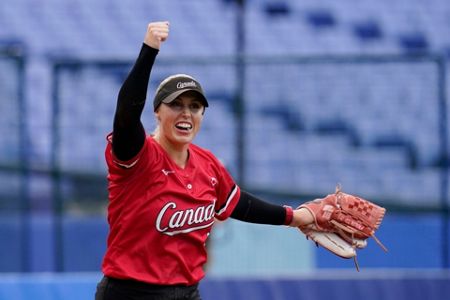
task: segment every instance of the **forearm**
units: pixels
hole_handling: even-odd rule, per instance
[[[264,201],[244,191],[241,191],[241,196],[238,203],[231,216],[232,218],[251,223],[278,225],[286,225],[294,227],[303,226],[313,222],[312,216],[310,214],[306,209],[297,209],[292,211],[290,208],[279,205],[272,204]]]
[[[118,106],[124,106],[133,109],[136,107],[142,108],[146,98],[148,85],[152,68],[159,50],[151,47],[144,43],[143,42],[139,55],[126,79],[123,84],[119,92]]]

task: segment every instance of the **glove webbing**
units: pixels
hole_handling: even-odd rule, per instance
[[[352,238],[352,240],[354,239],[354,235],[355,233],[359,233],[365,235],[365,233],[356,229],[350,227],[346,225],[340,223],[334,220],[330,220],[330,222],[341,230],[343,230],[345,235],[345,231],[351,234]],[[356,219],[357,219],[366,226],[371,228],[370,224],[369,224],[364,220],[362,219],[351,210],[349,211],[344,211],[349,214]],[[382,249],[386,252],[388,252],[387,248],[381,242],[375,235],[373,231],[370,235]],[[340,200],[341,186],[338,184],[335,192],[337,200],[337,204],[340,208],[341,207],[340,202],[339,204]]]
[[[346,236],[348,232],[349,233],[351,234],[351,238],[353,242],[354,241],[354,234],[358,232],[365,234],[363,232],[340,223],[334,220],[329,221],[340,231],[340,234]],[[379,239],[375,236],[374,232],[372,232],[370,236],[374,239],[379,246],[386,252],[388,252],[387,248],[383,245]],[[341,185],[339,183],[336,187],[335,193],[338,201],[337,200],[337,204],[339,207],[341,206],[339,202],[340,202]],[[369,227],[372,227],[364,220],[363,220],[357,216],[356,215],[353,211],[346,211],[346,213],[348,213],[353,217],[359,220],[364,224]],[[353,258],[356,270],[359,272],[360,270],[356,254]],[[353,243],[351,247],[356,248],[356,246],[354,242]]]

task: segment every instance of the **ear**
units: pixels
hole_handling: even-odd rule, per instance
[[[161,120],[161,118],[159,112],[159,107],[154,113],[155,118],[159,123]]]

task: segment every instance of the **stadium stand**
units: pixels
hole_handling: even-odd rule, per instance
[[[435,165],[439,160],[438,130],[436,106],[423,105],[436,99],[436,75],[433,71],[434,66],[392,66],[380,67],[378,74],[371,65],[354,70],[351,65],[333,73],[334,64],[313,69],[306,65],[292,65],[283,69],[271,69],[267,66],[250,68],[247,77],[247,94],[249,150],[270,137],[270,123],[281,123],[274,134],[289,143],[299,137],[293,133],[304,131],[306,135],[317,134],[323,139],[336,140],[335,134],[348,142],[348,146],[334,149],[339,152],[326,164],[331,169],[339,169],[343,161],[350,161],[359,157],[373,157],[365,168],[369,177],[377,178],[378,170],[386,156],[377,153],[403,154],[408,164],[397,166],[396,185],[406,185],[400,192],[413,185],[407,178],[432,182],[437,179]],[[142,26],[150,20],[170,17],[173,24],[172,42],[166,45],[161,57],[175,57],[181,52],[186,56],[232,55],[236,49],[235,32],[236,6],[230,1],[192,1],[186,2],[146,1],[94,1],[74,0],[61,2],[56,0],[38,1],[3,1],[0,5],[0,40],[22,40],[26,46],[29,59],[27,73],[27,97],[30,130],[38,133],[31,136],[31,161],[36,165],[49,165],[51,148],[51,61],[56,57],[75,57],[79,59],[132,59],[142,38]],[[375,4],[370,1],[339,1],[265,1],[249,0],[246,5],[246,53],[250,55],[391,54],[447,51],[449,44],[445,15],[449,10],[444,1],[418,2],[407,7],[403,1],[380,1]],[[77,74],[67,74],[60,80],[71,83],[62,92],[62,99],[68,99],[62,107],[62,144],[66,146],[73,135],[88,136],[89,143],[79,149],[77,163],[70,159],[70,153],[62,149],[61,165],[70,169],[70,164],[79,170],[102,168],[101,155],[94,155],[91,148],[101,147],[103,141],[97,138],[107,132],[113,107],[107,103],[114,100],[120,82],[93,72],[77,82]],[[69,137],[66,133],[76,121],[96,110],[90,102],[75,99],[104,99],[96,108],[103,110],[96,121],[79,132],[74,131]],[[208,133],[199,142],[223,153],[228,165],[233,168],[236,162],[236,153],[224,149],[222,141],[215,143]],[[248,173],[273,166],[257,151],[255,155],[250,153],[252,163],[248,167]],[[298,151],[287,164],[297,168],[318,170],[310,162],[305,165],[300,160],[305,143],[295,145]],[[210,94],[220,94],[224,88],[218,87],[216,71],[202,79]],[[326,180],[314,180],[317,193],[321,193],[335,177],[331,176]],[[234,140],[229,127],[209,124],[217,132]],[[232,110],[232,105],[224,105],[215,116],[228,116]],[[261,128],[254,128],[252,121],[268,127],[269,135],[261,134]],[[316,80],[328,81],[327,90],[317,90]],[[309,141],[312,153],[320,152],[322,144]],[[268,182],[248,175],[250,184]],[[324,171],[310,171],[310,176],[324,177]],[[360,88],[352,86],[352,81],[358,81]],[[417,201],[424,195],[417,190]],[[233,102],[232,95],[227,97],[228,104]],[[395,80],[395,89],[387,84]],[[436,201],[438,194],[428,195]],[[280,174],[289,170],[279,167]],[[265,83],[265,89],[261,91],[261,82]],[[415,126],[420,118],[420,130]],[[363,186],[356,183],[351,189]],[[293,182],[285,181],[286,187]],[[269,83],[276,78],[276,84]]]
[[[253,188],[272,188],[311,195],[324,194],[339,182],[348,190],[376,198],[381,195],[386,203],[438,206],[440,199],[440,159],[439,130],[438,81],[435,64],[429,62],[378,64],[369,61],[358,65],[352,62],[337,63],[325,59],[329,56],[450,54],[449,6],[446,0],[415,1],[285,0],[281,1],[248,0],[246,6],[246,33],[245,54],[256,57],[265,55],[276,58],[294,56],[326,58],[312,63],[308,60],[280,65],[256,64],[247,66],[245,82],[245,184]],[[0,4],[0,45],[23,42],[27,57],[26,82],[27,125],[30,132],[28,155],[32,167],[50,167],[52,159],[52,123],[53,63],[60,59],[132,61],[142,40],[144,26],[151,20],[170,18],[172,25],[170,42],[164,45],[160,60],[187,57],[228,57],[236,53],[236,7],[235,1],[95,0],[2,0]],[[74,69],[60,74],[60,151],[57,164],[66,172],[105,173],[103,158],[104,137],[110,129],[117,91],[127,71],[123,69],[103,70],[96,68]],[[159,79],[172,72],[185,72],[193,74],[202,82],[213,104],[205,118],[204,129],[197,142],[215,152],[235,175],[238,171],[236,143],[237,137],[234,100],[237,83],[233,66],[162,65],[152,79],[149,89],[153,92]],[[16,137],[2,131],[15,120],[0,118],[0,130],[4,139],[0,147],[0,159],[5,160],[17,159]],[[44,209],[51,205],[43,203],[42,193],[49,190],[45,177],[36,177],[31,184],[35,208]],[[0,71],[1,98],[10,98],[16,85],[7,73]],[[1,184],[16,189],[18,179],[5,177]],[[63,182],[67,194],[77,192],[70,182]],[[148,131],[152,130],[151,111],[146,110]],[[80,262],[83,271],[93,267],[93,262]],[[0,101],[1,112],[12,110]],[[69,267],[76,270],[76,258]],[[5,264],[4,269],[14,269],[13,265]],[[327,88],[318,88],[318,83],[325,83]],[[13,249],[20,248],[18,240]],[[18,228],[14,225],[9,234]]]

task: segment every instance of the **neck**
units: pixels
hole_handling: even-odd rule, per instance
[[[155,135],[154,138],[161,146],[166,152],[169,156],[179,167],[183,168],[186,166],[189,156],[189,146],[188,144],[178,145],[174,144],[169,141],[165,139],[161,139],[160,135]]]

